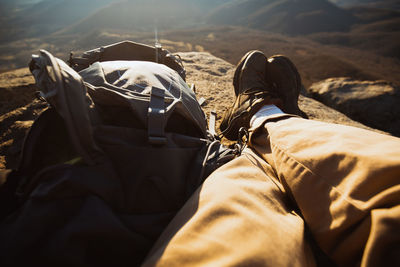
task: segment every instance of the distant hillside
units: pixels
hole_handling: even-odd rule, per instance
[[[18,18],[21,24],[32,25],[39,27],[45,25],[52,25],[55,27],[64,27],[86,17],[98,9],[110,4],[114,0],[87,0],[83,1],[79,0],[44,0],[33,6],[24,12],[23,17]]]
[[[339,6],[345,7],[358,6],[362,6],[377,7],[395,10],[400,10],[400,1],[398,0],[328,0],[331,2]]]
[[[156,24],[158,29],[165,30],[173,28],[175,29],[193,27],[204,23],[204,16],[220,5],[234,1],[235,0],[204,0],[200,1],[196,0],[171,0],[167,1],[161,0],[127,0],[123,1],[115,1],[111,5],[103,7],[102,9],[69,27],[60,32],[61,34],[80,33],[96,30],[112,29],[119,30],[128,30],[132,32],[137,31],[154,31]]]
[[[199,45],[205,50],[226,60],[231,63],[236,64],[243,54],[251,49],[259,49],[268,55],[279,54],[283,54],[289,56],[299,68],[304,84],[306,87],[317,81],[330,77],[352,77],[358,80],[372,80],[383,79],[394,83],[400,85],[400,60],[389,56],[384,57],[377,53],[372,53],[367,49],[359,49],[343,46],[336,46],[332,45],[328,42],[322,45],[321,43],[310,41],[309,37],[300,36],[296,37],[257,30],[251,30],[247,28],[230,26],[228,27],[217,27],[213,28],[209,27],[203,29],[174,31],[164,34],[172,41],[188,42]],[[390,44],[380,44],[389,47]]]
[[[60,35],[87,34],[96,30],[112,30],[120,32],[154,31],[155,25],[161,30],[191,28],[206,24],[219,25],[236,25],[250,28],[294,35],[300,35],[323,32],[348,32],[354,24],[383,20],[397,15],[395,11],[367,6],[358,6],[351,9],[342,9],[326,0],[204,0],[200,1],[196,0],[93,0],[21,0],[17,1],[3,0],[0,4],[0,36],[0,44],[15,40],[48,35],[56,32]],[[358,0],[351,3],[364,3],[375,4],[381,1],[366,1]],[[391,0],[390,3],[396,3],[400,0]]]
[[[347,6],[352,5],[365,4],[375,2],[377,2],[377,0],[328,0],[331,2],[339,6]]]
[[[155,24],[162,30],[178,29],[207,24],[220,25],[236,25],[256,29],[295,35],[299,35],[322,32],[346,32],[356,23],[366,23],[386,19],[390,16],[396,16],[396,12],[389,8],[400,4],[400,0],[371,1],[367,0],[354,0],[347,3],[359,4],[351,9],[343,9],[331,3],[344,4],[339,0],[299,0],[295,1],[291,0],[190,0],[84,0],[0,0],[0,44],[15,40],[47,35],[56,32],[60,34],[86,34],[95,30],[120,30],[133,32],[138,31],[153,31]]]
[[[1,0],[0,3],[0,13],[3,14],[9,13],[11,11],[17,8],[19,9],[25,6],[32,5],[33,5],[43,0]]]
[[[190,0],[172,0],[168,1],[156,0],[127,0],[123,1],[101,0],[105,2],[113,2],[109,5],[99,2],[100,9],[79,20],[81,11],[71,17],[66,14],[72,14],[72,6],[66,5],[65,0],[57,0],[59,7],[63,6],[63,13],[58,20],[60,24],[64,20],[67,27],[58,32],[63,34],[82,33],[98,29],[120,29],[134,31],[146,31],[153,30],[156,23],[160,29],[183,28],[206,24],[222,25],[238,25],[258,29],[297,35],[318,32],[347,31],[355,20],[349,12],[340,8],[325,0],[300,0],[296,1],[288,0],[219,0],[215,1],[207,0],[202,1]],[[50,7],[49,2],[55,0],[48,0],[37,4]],[[43,22],[54,20],[55,18],[51,16]],[[58,15],[57,10],[51,12],[54,16]],[[74,24],[68,23],[72,21],[76,22]]]
[[[174,51],[201,51],[206,50],[233,63],[247,50],[257,48],[268,50],[273,46],[274,53],[288,53],[300,59],[309,70],[304,80],[311,82],[334,75],[348,75],[356,79],[383,78],[393,81],[400,81],[398,74],[400,58],[400,11],[384,8],[389,3],[396,3],[400,0],[375,1],[362,5],[340,8],[325,0],[139,0],[44,0],[38,3],[28,3],[30,0],[0,0],[0,8],[7,4],[10,8],[0,18],[0,72],[26,66],[32,53],[36,53],[42,48],[50,51],[65,60],[71,50],[82,51],[110,43],[127,39],[154,44],[154,32],[157,24],[159,38],[174,41]],[[276,33],[283,34],[276,43],[273,40]],[[345,50],[353,52],[343,54]],[[312,68],[316,63],[319,68]]]
[[[387,9],[382,7],[372,7],[368,5],[363,5],[361,6],[350,7],[346,9],[350,12],[357,18],[358,22],[363,24],[366,23],[370,23],[385,20],[389,20],[391,19],[400,17],[400,10],[391,9]]]
[[[375,1],[371,3],[367,4],[371,7],[378,7],[395,10],[400,11],[400,0],[381,0],[379,1]]]
[[[160,29],[164,29],[170,27],[182,27],[194,24],[195,19],[199,15],[196,11],[195,6],[191,1],[173,0],[168,1],[152,0],[131,0],[129,1],[121,1],[115,2],[110,5],[105,7],[93,14],[87,17],[81,21],[67,28],[60,32],[61,34],[80,33],[91,32],[89,31],[100,29],[108,29],[138,31],[154,31],[156,23]]]
[[[319,32],[346,31],[350,28],[355,19],[349,12],[340,8],[325,0],[301,0],[297,1],[287,0],[248,0],[244,1],[237,1],[225,4],[211,13],[208,18],[208,22],[215,24],[234,25],[239,25],[252,28],[295,35],[305,34]]]
[[[356,20],[350,31],[346,32],[318,33],[312,34],[307,37],[322,44],[337,45],[355,48],[368,51],[388,57],[394,57],[400,60],[400,11],[393,10],[380,7],[372,7],[368,5],[360,6],[345,8],[348,12],[352,13]]]
[[[22,38],[42,36],[52,33],[74,23],[86,17],[98,9],[104,7],[115,0],[87,0],[83,1],[79,0],[44,0],[39,2],[37,1],[20,1],[15,3],[6,0],[3,4],[5,9],[10,12],[3,13],[3,24],[0,28],[0,32],[5,34],[0,34],[0,42],[5,42]]]

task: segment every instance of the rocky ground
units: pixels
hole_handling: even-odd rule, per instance
[[[361,81],[348,78],[330,78],[314,84],[307,90],[310,96],[335,109],[347,115],[354,120],[361,122],[368,126],[388,132],[393,135],[400,137],[400,88],[393,84],[383,80],[373,81]]]
[[[224,111],[230,107],[234,100],[234,96],[232,82],[235,66],[206,52],[188,52],[186,53],[180,53],[187,71],[187,81],[196,85],[197,94],[199,99],[203,97],[207,101],[202,105],[207,115],[213,110],[217,111],[217,126],[221,121]],[[382,133],[383,132],[366,126],[349,118],[345,115],[307,96],[307,92],[303,92],[299,99],[299,107],[312,119],[328,122],[348,125],[376,131]]]
[[[32,124],[34,119],[48,106],[44,103],[35,99],[35,92],[38,90],[34,84],[34,80],[27,68],[0,74],[0,168],[16,168],[21,151],[24,137]],[[232,85],[232,79],[235,66],[206,52],[189,52],[185,53],[179,53],[183,60],[184,65],[187,70],[187,83],[195,83],[198,99],[204,98],[204,102],[203,107],[207,115],[213,110],[217,111],[217,128],[221,120],[224,111],[228,109],[233,102],[234,97]],[[368,129],[383,133],[383,131],[373,129],[351,119],[345,115],[305,95],[301,95],[299,101],[301,109],[306,112],[311,119],[343,124]]]

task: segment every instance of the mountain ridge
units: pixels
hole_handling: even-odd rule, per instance
[[[213,23],[217,24],[250,26],[248,27],[253,28],[296,35],[318,32],[341,31],[346,31],[355,20],[352,15],[345,10],[338,7],[328,1],[322,0],[304,0],[300,1],[282,0],[272,0],[268,1],[256,0],[247,0],[245,1],[231,2],[220,7],[213,11],[209,16],[209,20]],[[340,17],[340,22],[336,19]]]
[[[400,32],[399,28],[400,12],[373,7],[363,7],[337,8],[327,1],[307,0],[296,1],[282,0],[220,0],[216,1],[174,0],[162,4],[156,13],[148,13],[147,20],[142,19],[148,9],[153,9],[160,0],[149,1],[139,0],[117,0],[85,1],[86,9],[92,10],[85,16],[76,13],[76,17],[54,23],[56,15],[40,20],[48,12],[56,14],[65,9],[64,19],[72,11],[66,6],[78,6],[77,1],[57,0],[53,4],[36,11],[31,18],[20,21],[20,29],[18,23],[0,24],[0,65],[0,71],[26,66],[32,53],[37,53],[38,49],[45,49],[66,60],[70,51],[83,51],[107,44],[127,39],[154,45],[155,31],[158,30],[158,38],[173,41],[172,51],[208,51],[235,64],[239,57],[249,49],[259,49],[267,51],[273,48],[274,53],[284,53],[302,63],[306,84],[327,78],[331,75],[348,75],[357,79],[386,79],[390,81],[400,80],[398,73],[400,68]],[[238,17],[247,25],[225,26],[212,24],[206,15],[227,5],[235,7],[243,17]],[[350,14],[348,19],[354,21],[349,29],[327,29],[325,24],[336,24],[329,19],[323,25],[324,8],[335,10],[341,13]],[[24,4],[20,16],[27,12],[27,6],[37,8],[50,3],[47,0],[34,4]],[[292,27],[312,28],[307,24],[317,24],[317,31],[298,35],[302,31]],[[175,15],[163,19],[155,20],[162,12]],[[249,8],[237,9],[238,4],[253,5]],[[306,24],[301,24],[295,19],[288,21],[285,16],[299,19]],[[180,23],[179,14],[185,14],[185,19]],[[139,1],[148,3],[145,5],[135,6]],[[142,28],[139,22],[146,22],[146,27]],[[15,22],[19,16],[10,15]],[[22,25],[33,24],[25,29]],[[276,17],[268,16],[272,13],[276,13]],[[262,21],[271,19],[267,24]],[[3,0],[10,4],[12,0]]]

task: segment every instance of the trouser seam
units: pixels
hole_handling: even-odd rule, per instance
[[[290,213],[293,215],[298,216],[304,220],[304,219],[298,207],[295,208],[291,205],[297,205],[294,203],[289,204],[286,199],[288,195],[284,188],[282,184],[279,180],[275,179],[265,171],[265,169],[260,161],[264,159],[263,158],[258,155],[254,149],[250,149],[250,153],[249,151],[243,153],[242,155],[247,158],[250,162],[252,164],[262,172],[267,178],[263,180],[268,183],[268,181],[273,183],[276,186],[280,193],[282,198],[280,199],[284,202],[283,203],[277,202],[277,205],[285,205],[285,209],[290,209]],[[274,172],[276,174],[275,169],[274,171],[271,165],[271,168]],[[270,198],[271,201],[276,201],[272,198]],[[294,200],[290,199],[291,203]],[[269,166],[270,164],[266,162]],[[260,159],[256,158],[260,157]],[[254,153],[255,155],[252,154]]]
[[[257,157],[251,154],[254,153],[258,156],[256,152],[252,148],[249,153],[248,151],[247,151],[243,153],[243,157],[244,155],[253,165],[261,170],[268,178],[279,190],[284,196],[286,194],[278,184],[279,182],[275,180],[271,177],[266,172],[264,169],[264,168],[261,163],[257,164],[256,164],[252,161],[260,162],[260,160],[256,158]],[[268,163],[267,163],[267,164],[271,165]],[[272,166],[271,167],[273,170]],[[274,171],[275,173],[275,170]]]

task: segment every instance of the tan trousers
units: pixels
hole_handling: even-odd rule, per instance
[[[214,172],[194,194],[169,225],[149,254],[144,266],[316,266],[316,253],[312,248],[312,239],[338,266],[400,266],[400,139],[356,128],[307,120],[294,117],[271,121],[251,131],[250,148],[241,156]]]

